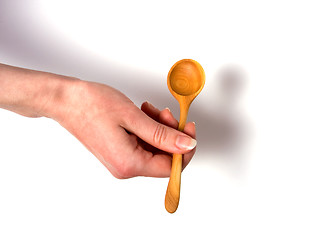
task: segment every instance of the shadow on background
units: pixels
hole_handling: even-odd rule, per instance
[[[65,38],[50,28],[46,28],[36,21],[35,14],[26,6],[22,6],[23,2],[17,3],[8,1],[1,1],[0,12],[0,53],[0,62],[11,64],[11,60],[22,67],[33,68],[40,70],[78,77],[82,79],[107,84],[118,89],[124,93],[138,105],[146,99],[161,108],[168,105],[177,118],[179,112],[177,103],[170,94],[166,85],[166,80],[157,75],[141,70],[128,67],[106,59],[102,59],[87,50],[80,47],[70,40]],[[190,116],[197,124],[198,150],[209,157],[200,159],[200,161],[225,161],[229,165],[239,167],[243,164],[241,156],[246,137],[247,130],[238,107],[238,101],[245,88],[246,78],[243,70],[235,66],[225,66],[216,75],[217,86],[215,100],[211,105],[208,110],[197,104],[193,104],[190,110]],[[166,75],[170,70],[166,68]],[[160,81],[164,89],[159,86]]]
[[[240,97],[244,93],[247,82],[247,77],[244,70],[240,67],[235,65],[228,65],[223,67],[216,73],[217,89],[215,89],[216,96],[214,96],[215,102],[211,103],[210,110],[203,112],[197,107],[191,110],[198,124],[198,141],[200,149],[203,154],[208,154],[209,161],[222,161],[222,163],[232,175],[239,176],[245,172],[245,147],[250,134],[250,130],[240,107]]]

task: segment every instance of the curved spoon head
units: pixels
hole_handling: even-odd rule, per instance
[[[169,71],[167,79],[167,83],[169,90],[176,99],[178,100],[183,97],[189,98],[191,102],[200,92],[202,90],[205,83],[205,75],[204,71],[202,67],[199,63],[194,60],[190,59],[184,59],[175,63]]]

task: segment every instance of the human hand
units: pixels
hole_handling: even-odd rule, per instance
[[[69,77],[0,64],[0,107],[28,117],[39,117],[44,116],[52,118],[57,121],[85,145],[107,168],[116,178],[128,178],[138,176],[168,177],[170,173],[172,153],[179,153],[184,154],[184,167],[188,164],[194,153],[196,144],[195,137],[195,123],[189,123],[185,126],[184,133],[177,131],[178,122],[167,109],[160,111],[148,103],[144,103],[140,110],[124,95],[118,91],[106,85],[84,81]]]
[[[124,95],[118,91],[106,85],[96,83],[76,80],[69,83],[71,86],[61,94],[66,97],[54,97],[44,108],[47,116],[56,120],[89,149],[116,178],[123,179],[137,176],[166,177],[170,175],[172,153],[180,153],[184,154],[183,167],[188,164],[195,152],[195,123],[187,123],[184,130],[185,134],[176,130],[178,123],[169,110],[165,109],[161,111],[156,108],[148,102],[142,103],[141,110],[137,107]]]

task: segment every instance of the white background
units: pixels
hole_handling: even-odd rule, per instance
[[[175,1],[36,1],[0,0],[0,62],[13,65],[73,76],[110,85],[122,91],[138,105],[147,99],[161,109],[167,106],[178,116],[178,105],[167,90],[166,77],[171,66],[180,59],[191,58],[201,63],[206,73],[206,86],[191,107],[189,119],[197,124],[198,144],[197,153],[183,174],[180,207],[172,216],[164,210],[164,197],[168,179],[140,178],[117,180],[72,136],[58,124],[48,118],[28,119],[0,109],[0,239],[229,239],[325,239],[325,197],[324,193],[325,175],[325,129],[324,124],[325,82],[325,37],[324,30],[325,16],[322,1],[252,1]]]

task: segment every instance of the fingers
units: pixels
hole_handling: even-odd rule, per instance
[[[169,177],[170,175],[172,155],[166,153],[160,152],[160,153],[152,155],[151,158],[146,160],[139,173],[139,175],[151,177]],[[174,118],[169,109],[165,109],[161,111],[146,101],[141,107],[142,111],[146,113],[150,117],[161,123],[169,126],[174,128],[178,128],[178,121]],[[192,122],[185,124],[184,132],[195,140],[196,134],[195,124]],[[188,165],[193,156],[195,152],[195,148],[184,155],[183,164],[183,169]]]
[[[165,125],[154,120],[142,111],[137,108],[134,108],[128,113],[128,117],[126,117],[121,125],[122,127],[136,135],[140,138],[146,142],[159,149],[167,152],[184,154],[192,150],[196,145],[196,140],[186,134]],[[156,118],[161,116],[162,118],[167,117],[164,121],[171,122],[170,124],[174,125],[173,120],[166,115],[162,114],[157,114],[158,112],[154,109],[150,109],[150,105],[146,110],[150,113]],[[145,108],[149,106],[143,107]]]
[[[151,159],[147,159],[141,168],[138,174],[142,176],[153,177],[169,177],[170,175],[172,159],[172,156],[165,153],[160,153],[158,154],[152,155]],[[196,133],[195,132],[195,124],[192,122],[188,123],[187,123],[184,129],[185,132],[194,138],[195,138]],[[186,154],[184,154],[183,165],[183,169],[188,165],[193,156],[195,152],[195,147],[193,150]]]
[[[184,132],[193,138],[196,139],[196,131],[195,124],[194,122],[190,122],[185,125]],[[196,150],[196,148],[193,149],[193,150],[186,154],[184,154],[183,165],[183,169],[187,166],[194,155]]]
[[[147,115],[164,124],[174,128],[176,129],[178,126],[178,122],[173,116],[169,109],[167,108],[161,111],[148,102],[144,102],[146,103],[143,103],[141,108]],[[190,122],[185,125],[184,132],[190,136],[194,139],[196,139],[196,131],[195,124],[194,122]],[[195,153],[196,148],[194,148],[194,149],[184,155],[183,164],[183,169],[187,166],[194,155]]]
[[[155,107],[150,103],[147,101],[148,102],[144,102],[141,106],[141,110],[145,113],[150,117],[156,121],[159,121],[159,116],[161,111]]]
[[[178,122],[171,113],[169,109],[167,108],[161,111],[153,106],[151,103],[147,102],[146,102],[142,104],[141,109],[144,112],[150,117],[156,121],[166,125],[173,128],[177,129],[178,125]]]
[[[150,103],[148,102],[144,102],[141,107],[141,110],[145,113],[150,117],[158,122],[162,123],[163,124],[176,129],[178,126],[178,122],[173,116],[168,108],[165,109],[161,111]],[[143,141],[141,141],[142,147],[146,150],[155,154],[160,150],[147,143]]]
[[[161,112],[159,116],[159,122],[161,122],[161,123],[173,128],[176,129],[178,128],[178,122],[174,117],[168,108],[167,108],[162,111]]]

